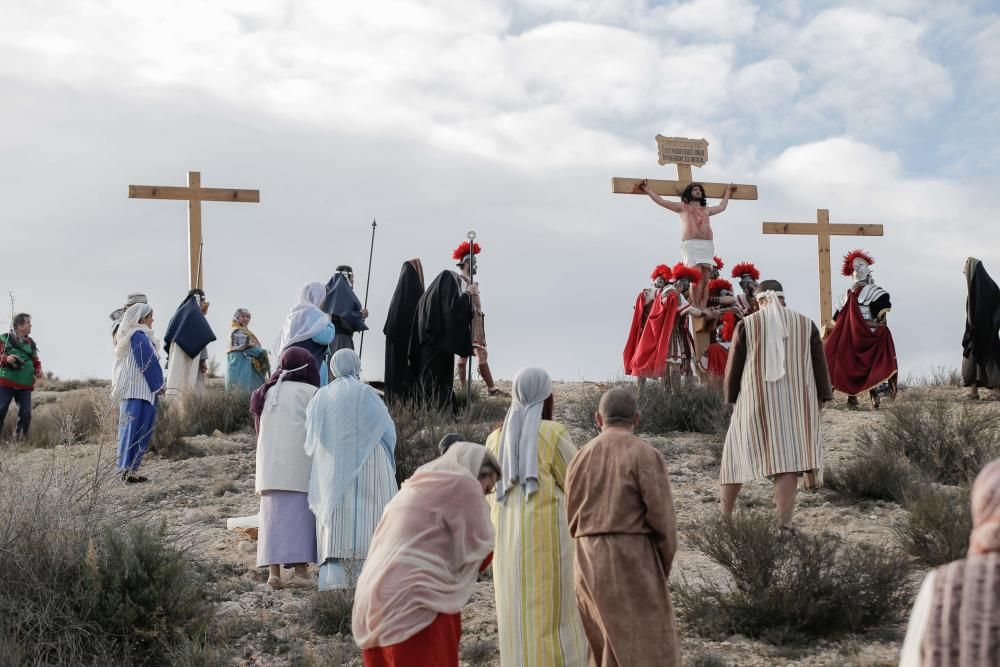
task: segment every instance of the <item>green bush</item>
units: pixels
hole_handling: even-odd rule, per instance
[[[221,385],[212,385],[196,391],[190,391],[182,395],[180,402],[181,431],[184,436],[210,435],[217,431],[224,433],[230,433],[250,428],[252,424],[249,408],[249,392],[241,389],[225,390]]]
[[[968,488],[953,488],[927,485],[913,491],[905,500],[909,511],[906,522],[893,528],[903,549],[919,562],[931,567],[935,567],[965,557],[972,528],[969,494]]]
[[[719,519],[694,527],[685,533],[688,543],[727,570],[732,582],[726,585],[710,582],[694,584],[685,580],[673,586],[674,598],[686,626],[705,636],[723,638],[737,633],[779,644],[801,642],[818,637],[829,637],[862,631],[876,626],[896,622],[911,600],[908,582],[909,561],[903,554],[866,545],[851,544],[834,535],[815,536],[783,534],[765,513],[741,513],[732,520]]]
[[[724,432],[728,427],[732,408],[724,403],[720,389],[712,385],[684,385],[680,387],[669,387],[658,381],[648,381],[640,392],[636,383],[624,381],[612,381],[604,384],[589,387],[580,399],[570,409],[569,420],[575,425],[593,435],[600,433],[594,419],[601,397],[606,390],[616,387],[623,387],[636,394],[641,417],[637,432],[653,435],[666,435],[678,431],[714,434]]]

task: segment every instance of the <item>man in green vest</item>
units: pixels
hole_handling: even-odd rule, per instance
[[[25,313],[21,313],[14,316],[9,333],[0,335],[0,427],[4,422],[11,400],[18,404],[18,413],[15,431],[17,437],[27,436],[31,419],[31,398],[35,380],[42,376],[42,368],[37,354],[38,349],[31,337],[31,316]]]

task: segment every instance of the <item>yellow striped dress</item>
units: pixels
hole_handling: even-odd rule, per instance
[[[808,472],[805,487],[810,488],[820,485],[823,451],[820,435],[820,393],[817,388],[816,371],[823,377],[826,369],[815,369],[812,351],[815,326],[809,318],[787,308],[780,308],[788,335],[785,339],[785,376],[776,382],[767,382],[764,378],[765,367],[763,335],[766,324],[763,310],[743,319],[738,327],[730,355],[738,359],[745,348],[745,359],[731,422],[726,436],[720,470],[720,484],[742,483],[787,472]],[[734,359],[730,359],[727,369],[727,380],[733,371]],[[829,388],[820,388],[828,394]]]
[[[493,570],[500,649],[501,667],[539,667],[582,666],[587,664],[588,650],[575,596],[573,577],[573,543],[568,530],[564,491],[566,469],[576,450],[565,427],[555,422],[542,420],[538,442],[539,468],[538,490],[527,500],[522,494],[523,487],[517,484],[507,494],[503,504],[498,503],[493,493],[487,496],[496,533]],[[500,429],[489,436],[485,447],[495,456],[499,455]]]

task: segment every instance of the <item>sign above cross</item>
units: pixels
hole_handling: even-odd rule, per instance
[[[832,325],[832,300],[830,236],[884,236],[884,229],[882,224],[830,224],[828,209],[817,209],[817,223],[789,222],[763,222],[762,233],[770,234],[816,235],[818,243],[818,258],[821,324],[823,328],[829,329]]]
[[[129,185],[129,198],[136,198],[170,200],[186,200],[188,205],[189,275],[189,289],[204,289],[204,276],[202,256],[201,201],[259,203],[259,191],[247,189],[215,188],[201,188],[200,172],[188,172],[188,187],[174,186]]]
[[[647,183],[649,188],[661,196],[680,196],[685,188],[693,181],[691,167],[695,166],[702,167],[708,160],[708,142],[704,139],[689,139],[656,135],[659,165],[676,164],[678,176],[676,180],[659,180],[649,179]],[[637,188],[643,179],[614,177],[612,181],[612,192],[619,194],[646,194]],[[729,198],[741,200],[757,200],[756,185],[736,184],[736,190]],[[703,182],[702,186],[706,197],[722,199],[729,183],[713,183]]]

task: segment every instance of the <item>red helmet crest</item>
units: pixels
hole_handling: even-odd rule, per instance
[[[459,261],[463,260],[466,256],[470,254],[470,243],[465,241],[456,248],[453,253],[453,259]],[[472,243],[472,254],[479,254],[481,251],[481,246],[477,243]]]
[[[721,271],[724,267],[725,266],[723,261],[720,257],[716,256],[713,257],[713,258],[715,266],[717,270]]]
[[[714,297],[724,290],[732,293],[733,291],[732,283],[728,280],[721,278],[717,278],[710,281],[708,285],[709,294]]]
[[[672,271],[666,264],[659,264],[654,269],[650,277],[654,281],[658,278],[662,278],[668,282],[672,279]]]
[[[676,281],[686,279],[693,285],[698,283],[701,278],[701,273],[699,269],[688,266],[682,263],[677,263],[672,269],[673,279]]]
[[[735,315],[731,312],[727,311],[721,317],[722,324],[721,339],[726,342],[731,342],[734,334],[736,323]]]
[[[853,273],[853,263],[855,259],[861,259],[869,265],[873,265],[875,261],[868,253],[860,249],[856,249],[847,254],[843,259],[842,270],[842,275],[849,278]]]
[[[742,262],[733,267],[731,274],[733,278],[741,279],[744,275],[748,275],[755,281],[759,280],[760,276],[760,272],[754,264],[750,262]]]

